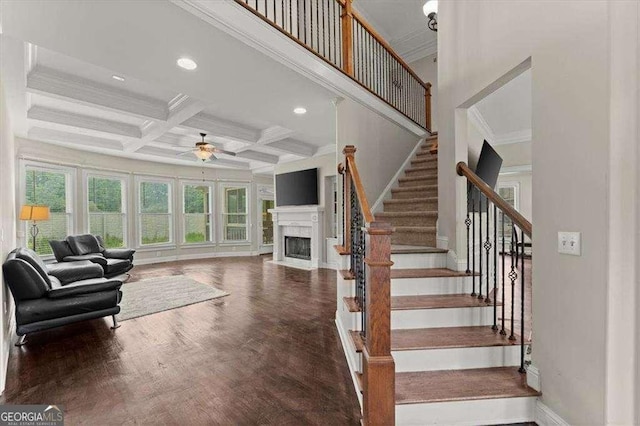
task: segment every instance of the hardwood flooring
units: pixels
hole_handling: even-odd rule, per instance
[[[198,424],[227,425],[357,425],[360,421],[359,406],[334,322],[336,299],[336,273],[330,270],[303,271],[266,263],[267,256],[175,262],[134,268],[132,280],[182,274],[229,292],[231,296],[122,322],[122,326],[115,332],[109,329],[110,321],[104,318],[29,335],[27,346],[11,349],[7,385],[1,402],[13,404],[47,403],[63,405],[68,425]]]

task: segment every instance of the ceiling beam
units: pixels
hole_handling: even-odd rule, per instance
[[[142,136],[140,128],[135,125],[108,120],[100,118],[36,105],[31,107],[27,113],[27,119],[59,124],[73,127],[97,131],[105,133],[133,138],[139,138]]]
[[[288,138],[283,140],[278,141],[262,146],[268,147],[286,154],[293,154],[304,157],[310,157],[314,155],[317,150],[315,146],[308,144],[292,138]]]
[[[28,132],[28,138],[41,141],[58,142],[69,144],[75,144],[87,147],[93,147],[105,149],[120,150],[122,149],[122,143],[118,140],[104,138],[67,132],[53,129],[49,129],[38,127],[33,127]]]
[[[244,125],[203,113],[199,113],[181,123],[181,127],[185,127],[203,132],[210,136],[218,136],[225,137],[247,143],[256,143],[261,133],[256,129]]]
[[[166,102],[148,97],[62,72],[44,66],[37,66],[27,75],[27,91],[45,96],[66,100],[128,114],[147,119],[166,121],[170,112]]]
[[[279,160],[279,156],[260,152],[251,150],[247,150],[237,153],[238,157],[246,158],[252,160],[273,164],[278,164]]]
[[[267,144],[281,140],[287,138],[291,136],[295,133],[293,130],[276,125],[268,128],[261,131],[260,137],[257,142],[259,144]]]
[[[162,136],[173,128],[196,115],[206,108],[206,103],[192,98],[186,95],[180,94],[173,99],[169,104],[169,114],[167,120],[152,123],[144,129],[143,134],[139,141],[132,142],[126,145],[125,151],[130,152],[135,152],[152,141]]]

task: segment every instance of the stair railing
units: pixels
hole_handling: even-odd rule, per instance
[[[466,214],[467,265],[466,272],[473,275],[471,296],[476,297],[493,306],[493,330],[515,342],[520,337],[520,372],[525,374],[525,358],[526,346],[531,343],[525,335],[525,260],[526,256],[525,249],[528,245],[524,242],[525,236],[532,238],[532,224],[525,218],[468,167],[466,163],[459,162],[456,168],[458,175],[466,177],[468,184]],[[516,336],[516,284],[519,280],[519,308],[520,335]],[[498,300],[499,296],[502,304],[500,318],[498,314]],[[483,225],[486,237],[483,240]],[[510,287],[510,296],[505,290]],[[510,260],[506,266],[507,255]],[[497,265],[499,256],[501,265]],[[476,245],[476,234],[479,238]],[[508,307],[507,298],[510,303]]]
[[[356,147],[349,145],[344,148],[345,161],[338,166],[338,171],[343,177],[343,245],[337,251],[350,256],[350,265],[349,272],[355,283],[355,301],[359,308],[361,321],[361,335],[363,343],[362,364],[363,422],[367,425],[393,425],[395,421],[395,364],[391,355],[390,300],[391,239],[392,229],[389,223],[376,221],[371,211],[355,160]]]
[[[431,130],[431,83],[423,82],[411,68],[352,6],[352,0],[234,0],[273,26],[290,38],[350,77],[366,89],[414,122],[429,131]]]

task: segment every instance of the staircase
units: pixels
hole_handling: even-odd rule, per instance
[[[397,425],[456,424],[501,424],[533,421],[538,392],[526,385],[526,374],[520,372],[521,338],[517,333],[514,341],[494,328],[494,304],[472,295],[473,274],[447,269],[447,250],[435,249],[435,222],[437,218],[437,153],[430,153],[432,144],[437,143],[437,136],[426,141],[411,162],[397,189],[392,190],[393,198],[384,204],[384,212],[376,215],[376,220],[390,222],[396,231],[392,234],[390,283],[391,299],[391,354],[395,363],[395,420]],[[360,331],[362,326],[361,310],[356,298],[353,273],[345,267],[338,276],[338,305],[336,321],[356,388],[362,401],[363,378],[362,374],[364,342]]]
[[[405,171],[405,176],[400,178],[397,183],[398,187],[391,190],[393,199],[384,201],[384,211],[376,215],[377,220],[388,222],[396,229],[392,237],[392,244],[436,247],[437,197],[437,151],[431,150],[437,142],[437,134],[425,140]]]

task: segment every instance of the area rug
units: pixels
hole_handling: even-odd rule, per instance
[[[123,321],[181,307],[229,295],[230,294],[212,286],[203,284],[185,276],[179,275],[145,279],[138,281],[126,283],[120,288],[123,294],[120,305],[121,311],[117,316],[118,321]]]

